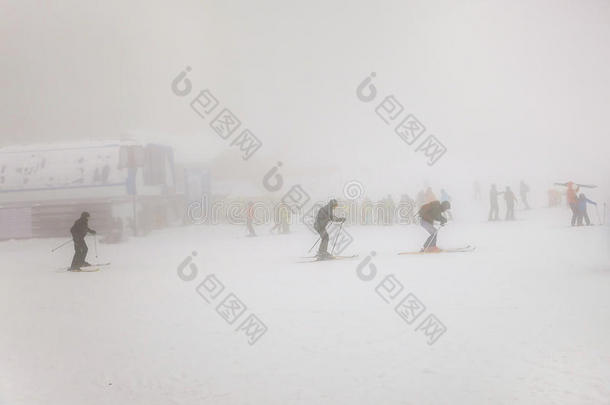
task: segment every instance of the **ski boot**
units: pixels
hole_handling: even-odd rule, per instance
[[[318,253],[316,256],[317,259],[320,260],[329,260],[333,258],[333,257],[330,253],[326,252],[318,252]]]

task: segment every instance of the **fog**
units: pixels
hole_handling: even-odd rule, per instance
[[[264,143],[256,157],[262,168],[283,161],[285,170],[311,170],[311,186],[324,180],[325,175],[312,169],[320,167],[339,170],[337,181],[354,178],[383,190],[397,191],[410,181],[455,184],[476,179],[505,182],[518,180],[604,182],[609,169],[607,112],[610,105],[610,80],[606,72],[610,59],[610,6],[606,1],[467,2],[385,1],[371,6],[369,2],[217,2],[195,1],[161,2],[3,1],[0,25],[2,100],[0,127],[2,145],[95,139],[115,139],[137,132],[147,139],[162,139],[193,156],[196,149],[221,151],[228,147],[186,103],[171,92],[170,82],[188,65],[195,90],[209,89]],[[432,167],[375,115],[375,107],[387,95],[394,95],[408,113],[415,115],[447,148],[446,154]],[[379,98],[369,105],[356,98],[356,87],[373,71]],[[234,171],[250,173],[251,167],[235,153]]]
[[[608,404],[610,370],[609,277],[610,238],[606,205],[610,198],[610,2],[606,0],[307,0],[148,0],[0,0],[0,404],[399,404]]]

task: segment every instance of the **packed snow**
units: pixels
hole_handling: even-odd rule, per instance
[[[112,262],[96,272],[66,272],[72,253],[71,245],[50,253],[63,239],[13,240],[0,242],[0,313],[3,329],[0,338],[0,404],[281,404],[607,404],[610,397],[610,359],[609,228],[604,226],[570,227],[567,207],[517,211],[517,222],[486,222],[485,211],[479,221],[461,220],[459,215],[439,232],[439,247],[477,246],[475,252],[398,256],[400,250],[418,250],[427,233],[418,226],[348,226],[354,241],[342,254],[359,254],[355,259],[300,264],[316,237],[302,225],[295,225],[289,235],[269,235],[268,227],[258,226],[259,238],[245,238],[246,228],[234,225],[196,226],[165,229],[115,245],[98,244],[96,253],[92,237],[88,238],[90,262]],[[425,311],[410,325],[395,312],[396,303],[410,292],[425,305]],[[230,325],[215,309],[230,292],[248,306],[241,318]],[[196,289],[211,273],[226,287],[220,296],[208,304]],[[253,344],[238,326],[251,313],[268,328]],[[404,287],[395,300],[386,303],[378,286],[389,274]],[[447,330],[433,341],[419,325],[429,315],[434,315]],[[378,271],[369,282],[356,269],[366,258],[369,263]],[[198,272],[187,266],[188,277],[179,277],[178,266],[190,256]]]

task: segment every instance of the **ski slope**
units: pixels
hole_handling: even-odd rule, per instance
[[[72,254],[70,246],[51,254],[60,239],[5,241],[0,243],[0,404],[385,404],[609,404],[610,398],[610,268],[608,227],[599,226],[576,228],[568,227],[569,213],[565,208],[517,211],[517,222],[453,221],[439,232],[440,247],[477,246],[476,252],[432,255],[397,256],[397,251],[418,249],[426,234],[417,226],[348,226],[355,240],[342,254],[360,254],[357,259],[312,263],[296,263],[316,239],[304,227],[296,227],[291,235],[268,235],[268,228],[258,227],[259,238],[245,238],[245,229],[235,226],[194,226],[164,230],[117,245],[100,245],[97,260],[91,240],[88,261],[113,262],[93,273],[66,273]],[[230,325],[216,311],[217,302],[208,303],[195,291],[198,285],[211,273],[226,286],[222,296],[233,292],[269,329],[251,346],[246,335],[236,330],[241,319]],[[425,312],[410,325],[395,313],[395,302],[386,303],[375,289],[390,274],[405,287],[399,298],[411,292],[425,305]],[[432,345],[417,324],[429,314],[435,315],[447,329]],[[191,282],[179,278],[176,269],[194,250],[197,275]],[[358,277],[357,268],[368,256],[378,272],[370,282]]]

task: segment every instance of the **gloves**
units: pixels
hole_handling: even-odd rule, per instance
[[[96,233],[96,231],[95,230],[91,230],[90,232],[95,235]]]

